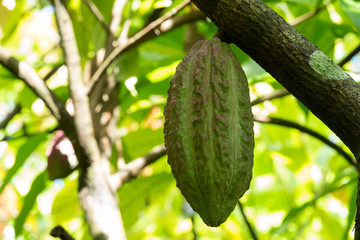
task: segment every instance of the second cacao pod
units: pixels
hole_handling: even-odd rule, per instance
[[[167,102],[164,110],[165,122],[164,126],[165,142],[170,166],[178,187],[191,206],[201,217],[208,226],[218,226],[225,221],[234,209],[240,197],[248,190],[252,175],[254,139],[253,130],[253,121],[249,96],[248,83],[239,61],[227,43],[221,42],[219,38],[213,38],[212,40],[198,41],[184,58],[177,68],[176,72],[170,83]]]

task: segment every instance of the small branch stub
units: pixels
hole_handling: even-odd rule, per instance
[[[55,227],[51,230],[50,234],[52,237],[56,237],[61,239],[62,240],[76,240],[61,226],[59,225]]]

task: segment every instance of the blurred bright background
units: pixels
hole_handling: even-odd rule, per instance
[[[246,216],[260,239],[353,239],[357,175],[355,168],[335,150],[312,136],[293,128],[255,122],[254,128],[256,141],[253,177],[250,189],[241,200]],[[5,240],[18,239],[54,239],[48,234],[57,223],[63,226],[77,239],[92,239],[77,198],[77,171],[66,178],[50,181],[46,173],[47,163],[46,151],[54,137],[52,130],[57,124],[45,106],[22,81],[17,79],[0,65],[0,124],[19,103],[21,109],[10,122],[0,129],[0,220],[0,238]],[[122,83],[120,99],[121,115],[118,125],[126,162],[145,155],[154,147],[163,143],[163,108],[165,104],[169,82],[177,65],[186,53],[185,44],[189,25],[184,25],[148,41],[121,56],[115,64],[121,69],[116,79]],[[118,192],[122,215],[128,239],[194,239],[194,235],[199,239],[250,239],[251,236],[238,206],[226,222],[220,228],[208,228],[186,203],[176,186],[165,156],[143,170],[139,177],[124,184]],[[65,102],[69,97],[67,86],[67,72],[62,55],[52,7],[48,0],[2,0],[0,7],[0,47],[5,48],[17,58],[31,64],[42,78],[57,65],[62,67],[47,81],[47,85]],[[290,23],[297,23],[296,28],[322,51],[338,63],[360,45],[360,2],[355,0],[273,0],[263,1]],[[288,96],[265,101],[252,107],[254,116],[269,116],[291,121],[313,130],[340,146],[351,156],[350,152],[332,132],[293,96]],[[79,0],[71,0],[66,2],[70,10],[81,56],[84,62],[89,61],[104,44],[106,32],[85,4]],[[249,81],[251,100],[283,89],[281,85],[238,48],[231,45],[241,62]],[[162,14],[182,1],[129,0],[124,19],[130,21],[129,36],[141,30],[154,11],[163,8]],[[208,20],[191,23],[202,37],[210,39],[216,31],[216,26]],[[360,78],[360,55],[356,54],[342,66],[357,82]],[[105,22],[109,22],[113,1],[92,0],[104,17]],[[186,8],[178,14],[189,14],[192,10]],[[298,19],[310,13],[315,13],[306,20]]]

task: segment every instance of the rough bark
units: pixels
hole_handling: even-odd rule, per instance
[[[292,94],[305,105],[338,136],[348,146],[355,156],[360,156],[360,143],[359,139],[360,133],[360,104],[359,100],[360,94],[360,86],[356,82],[329,59],[324,56],[314,45],[264,3],[259,0],[237,0],[233,1],[221,0],[192,0],[218,27],[223,36],[229,41],[234,43],[246,53],[268,72]],[[318,58],[318,63],[326,68],[316,67]]]
[[[107,176],[104,174],[100,150],[94,135],[94,131],[89,101],[86,88],[83,81],[82,69],[80,63],[80,59],[70,17],[62,1],[60,0],[54,0],[55,15],[61,38],[61,44],[64,52],[65,60],[69,74],[69,88],[74,106],[74,119],[75,129],[83,154],[82,156],[78,156],[80,174],[79,179],[79,199],[92,234],[96,240],[115,239],[126,239],[116,194],[107,182]]]

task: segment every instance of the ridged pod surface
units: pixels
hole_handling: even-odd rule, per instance
[[[217,37],[210,40],[198,41],[184,58],[177,68],[175,74],[170,83],[167,102],[164,111],[165,119],[164,132],[169,164],[178,186],[184,196],[193,209],[198,213],[206,224],[210,226],[218,226],[225,221],[234,209],[239,198],[248,190],[252,175],[254,139],[253,132],[253,122],[247,80],[239,61],[227,43],[223,43]]]

